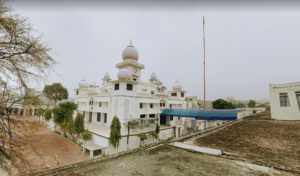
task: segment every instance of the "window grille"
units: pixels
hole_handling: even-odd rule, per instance
[[[289,107],[290,105],[288,95],[288,93],[281,93],[279,94],[280,98],[280,107]]]
[[[119,90],[119,84],[115,84],[114,90]]]
[[[294,93],[296,93],[296,97],[299,109],[300,111],[300,91],[296,92]]]
[[[127,90],[128,90],[132,91],[133,89],[133,85],[131,84],[127,84]]]

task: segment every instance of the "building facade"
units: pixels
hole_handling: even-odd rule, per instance
[[[295,83],[277,84],[270,84],[269,87],[270,99],[271,115],[272,119],[283,120],[300,120],[300,82],[293,82]]]
[[[186,98],[186,91],[182,90],[182,86],[178,80],[175,81],[171,91],[166,91],[166,88],[160,80],[159,80],[154,72],[149,77],[149,82],[141,82],[142,70],[146,68],[144,65],[138,62],[139,54],[135,47],[131,43],[123,51],[122,55],[123,61],[115,65],[118,70],[117,79],[111,79],[109,74],[107,71],[103,76],[101,85],[97,85],[96,83],[90,84],[84,79],[79,82],[79,87],[75,89],[75,102],[78,106],[78,107],[74,114],[74,119],[78,113],[83,113],[86,124],[86,128],[93,134],[92,142],[103,147],[107,147],[107,153],[115,153],[109,147],[110,145],[108,141],[111,123],[114,116],[118,117],[121,123],[122,128],[121,129],[122,140],[127,135],[126,122],[130,120],[135,120],[139,121],[139,130],[130,129],[130,134],[134,137],[130,137],[131,142],[138,144],[132,144],[131,148],[135,148],[139,146],[137,141],[134,136],[142,130],[144,132],[150,131],[155,129],[156,123],[160,123],[162,132],[159,138],[164,139],[171,137],[176,136],[171,126],[170,117],[160,116],[161,112],[166,108],[185,109],[186,105],[185,96]],[[126,138],[124,142],[120,141],[121,150],[125,150]],[[158,118],[158,122],[154,120]]]

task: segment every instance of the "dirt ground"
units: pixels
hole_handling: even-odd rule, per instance
[[[271,114],[270,110],[265,110],[267,111],[264,111],[260,113],[259,113],[255,116],[250,116],[243,118],[246,120],[272,120],[271,118]]]
[[[212,156],[208,156],[198,153],[192,153],[185,150],[162,145],[151,149],[149,149],[141,152],[105,162],[81,169],[64,175],[73,176],[79,176],[124,175],[131,175],[135,176],[140,175],[156,175],[161,176],[172,175],[210,175],[208,176],[228,175],[232,176],[239,175],[275,175],[273,176],[282,175],[292,175],[292,174],[280,172],[273,169],[268,168],[245,163],[237,161],[229,160]]]
[[[27,146],[24,151],[27,160],[29,160],[33,165],[31,169],[36,170],[40,168],[47,168],[49,165],[51,169],[59,167],[54,160],[54,155],[57,155],[61,166],[67,165],[83,161],[90,159],[89,157],[89,153],[82,153],[81,148],[61,136],[54,133],[49,130],[45,125],[41,124],[39,129],[37,133],[33,137],[37,142],[35,143],[36,151],[38,155],[33,151],[33,149]],[[36,121],[37,117],[35,116],[28,116],[26,117],[21,117],[25,120],[32,121]]]
[[[290,122],[257,121],[241,121],[216,132],[200,137],[194,140],[194,144],[199,146],[223,150],[223,151],[232,153],[244,158],[267,165],[279,167],[283,169],[295,170],[296,171],[300,170],[300,123]]]

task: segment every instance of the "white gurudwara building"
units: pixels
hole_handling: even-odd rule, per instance
[[[139,58],[139,54],[136,48],[131,43],[123,51],[122,55],[123,61],[115,65],[119,70],[115,80],[111,79],[108,71],[104,74],[101,85],[89,84],[85,78],[79,82],[79,87],[75,89],[75,102],[78,106],[77,110],[74,114],[74,119],[78,113],[82,113],[86,123],[84,127],[92,133],[92,139],[88,142],[101,146],[106,154],[112,154],[116,152],[113,146],[109,143],[110,127],[113,117],[117,116],[122,124],[121,133],[122,137],[118,149],[119,152],[127,150],[127,135],[128,131],[124,125],[127,120],[135,120],[139,121],[139,128],[134,129],[130,129],[129,147],[132,149],[140,146],[140,141],[136,134],[143,132],[148,133],[148,139],[144,142],[147,144],[157,141],[149,135],[151,131],[155,130],[156,124],[155,117],[159,118],[160,131],[159,135],[159,139],[166,139],[181,136],[183,128],[184,118],[165,116],[160,116],[161,112],[166,108],[185,109],[186,105],[185,102],[186,91],[182,90],[182,86],[177,79],[172,86],[172,90],[167,92],[166,88],[158,78],[154,72],[149,77],[149,82],[141,82],[142,70],[146,67],[138,62]]]
[[[281,120],[300,120],[300,82],[293,82],[295,83],[277,84],[270,84],[269,87],[270,99],[271,117],[272,119]]]

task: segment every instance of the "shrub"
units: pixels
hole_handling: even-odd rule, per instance
[[[86,141],[91,140],[92,135],[90,134],[88,130],[86,130],[86,131],[82,133],[82,137],[86,144]]]
[[[114,116],[114,117],[111,124],[110,128],[111,132],[110,131],[110,136],[109,140],[110,142],[114,147],[115,148],[119,146],[119,141],[121,138],[121,124],[118,117],[116,116]]]
[[[44,117],[45,115],[45,120],[48,121],[52,118],[52,114],[50,113],[52,113],[51,109],[46,109],[45,113]]]
[[[143,143],[144,145],[144,141],[148,138],[147,137],[146,133],[140,133],[137,135],[140,139],[140,147]]]

